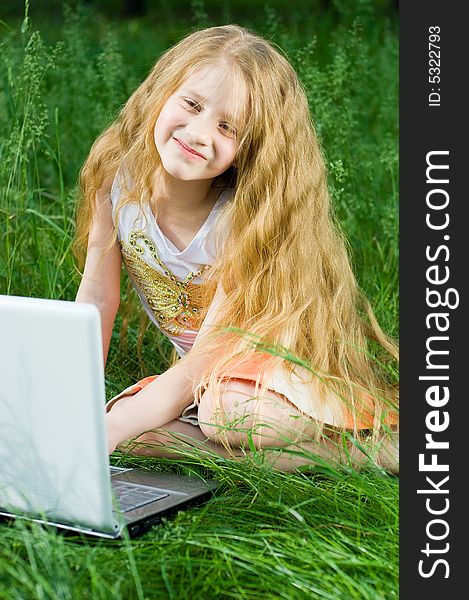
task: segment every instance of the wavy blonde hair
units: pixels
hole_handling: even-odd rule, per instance
[[[156,169],[163,168],[152,137],[155,122],[166,101],[187,77],[206,64],[225,64],[236,89],[243,90],[243,126],[240,130],[236,166],[214,181],[213,186],[233,186],[235,196],[224,205],[217,220],[217,259],[205,278],[221,285],[227,297],[213,327],[183,359],[189,362],[206,354],[210,355],[209,367],[199,373],[194,384],[218,389],[223,374],[251,359],[256,352],[267,353],[268,359],[256,384],[264,373],[281,365],[289,378],[295,370],[308,375],[311,392],[308,413],[319,415],[327,409],[340,421],[350,409],[357,415],[367,410],[367,396],[374,399],[374,435],[385,426],[385,415],[397,411],[398,399],[397,385],[388,374],[387,365],[398,358],[398,349],[394,341],[383,333],[366,298],[358,288],[350,263],[346,241],[333,214],[327,184],[325,164],[310,113],[305,91],[290,63],[274,45],[248,30],[234,24],[195,31],[163,54],[148,76],[123,107],[117,119],[95,142],[80,174],[81,199],[78,210],[75,250],[83,256],[94,211],[95,194],[105,179],[124,163],[131,166],[132,188],[124,191],[118,209],[128,202],[140,202],[152,196],[152,181]],[[371,340],[382,350],[378,360],[372,357],[368,347]],[[344,402],[331,401],[340,397]]]

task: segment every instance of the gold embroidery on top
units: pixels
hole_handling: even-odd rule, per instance
[[[211,265],[204,265],[196,272],[192,272],[181,282],[166,266],[161,260],[157,251],[155,242],[141,230],[134,230],[129,234],[128,242],[121,241],[122,254],[127,268],[135,283],[139,288],[157,321],[163,331],[172,335],[180,335],[185,329],[199,331],[209,305],[213,298],[216,286],[215,282],[202,283],[198,285],[191,283],[194,278],[199,276],[208,269]],[[141,245],[137,244],[139,240],[143,241],[157,263],[163,269],[165,276],[153,268],[139,256],[145,251]]]

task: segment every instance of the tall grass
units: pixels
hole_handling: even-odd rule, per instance
[[[312,474],[285,474],[271,471],[256,454],[239,463],[211,456],[187,454],[178,461],[122,457],[119,462],[159,470],[203,473],[222,482],[218,496],[204,507],[183,512],[137,541],[112,543],[83,540],[23,523],[0,527],[0,598],[196,598],[200,597],[283,598],[388,598],[397,597],[397,480],[378,471],[363,473],[323,466]],[[83,7],[65,9],[61,31],[38,30],[27,16],[20,25],[0,22],[0,293],[74,300],[80,277],[70,251],[73,234],[75,190],[78,171],[96,135],[109,123],[160,53],[187,32],[189,23],[109,22]],[[353,4],[335,0],[334,14],[289,25],[273,8],[262,9],[258,20],[237,23],[254,28],[285,49],[305,86],[329,167],[330,185],[338,218],[350,241],[351,254],[360,285],[367,293],[386,332],[398,336],[397,144],[397,42],[394,22],[376,19],[375,3],[365,0]],[[145,334],[141,359],[137,354],[138,317],[131,317],[126,346],[119,344],[118,333],[123,316],[118,316],[105,375],[109,397],[141,376],[159,372],[169,363],[169,343],[152,327]],[[192,2],[191,23],[213,24],[203,2]],[[124,276],[121,294],[127,294]]]

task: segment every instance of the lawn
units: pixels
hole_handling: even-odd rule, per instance
[[[350,253],[359,283],[371,301],[383,330],[398,338],[398,36],[396,18],[384,2],[322,2],[308,13],[303,2],[273,3],[268,6],[226,1],[217,13],[213,3],[193,0],[182,12],[161,1],[162,10],[141,18],[113,20],[88,5],[70,9],[52,20],[32,9],[29,20],[0,14],[0,293],[73,300],[81,277],[71,252],[77,175],[95,137],[107,126],[162,52],[196,26],[236,22],[267,36],[285,51],[304,83],[329,170],[329,184],[337,217],[350,242]],[[90,540],[19,522],[0,526],[0,599],[150,598],[273,598],[386,599],[398,596],[398,479],[376,469],[363,472],[325,467],[293,474],[271,471],[257,454],[236,462],[208,455],[186,454],[179,461],[125,457],[116,452],[112,463],[182,473],[196,472],[221,482],[215,497],[205,505],[179,513],[139,539],[113,542]],[[124,302],[116,321],[106,371],[107,398],[141,377],[162,371],[168,366],[170,345],[152,326],[146,329],[141,349],[137,347],[140,315],[125,308],[134,304],[124,276],[122,286]]]

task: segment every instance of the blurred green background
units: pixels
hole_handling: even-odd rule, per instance
[[[299,22],[305,18],[323,16],[326,12],[330,12],[334,19],[340,20],[346,11],[350,14],[357,14],[365,3],[360,0],[269,0],[269,2],[261,2],[257,0],[204,0],[203,5],[210,18],[214,20],[224,20],[228,17],[248,19],[257,18],[266,4],[284,16],[287,23]],[[131,17],[148,17],[153,19],[172,20],[178,21],[184,18],[184,12],[188,13],[196,2],[191,3],[183,0],[85,0],[82,4],[92,7],[94,11],[98,12],[109,18],[118,19],[123,19]],[[45,16],[49,19],[59,18],[62,10],[62,0],[32,0],[31,4],[30,15],[35,18]],[[372,4],[377,18],[394,18],[398,8],[398,0],[374,0]],[[8,18],[22,16],[24,12],[24,4],[17,0],[5,0],[2,4],[2,16]],[[79,2],[72,0],[68,4],[75,7]]]

